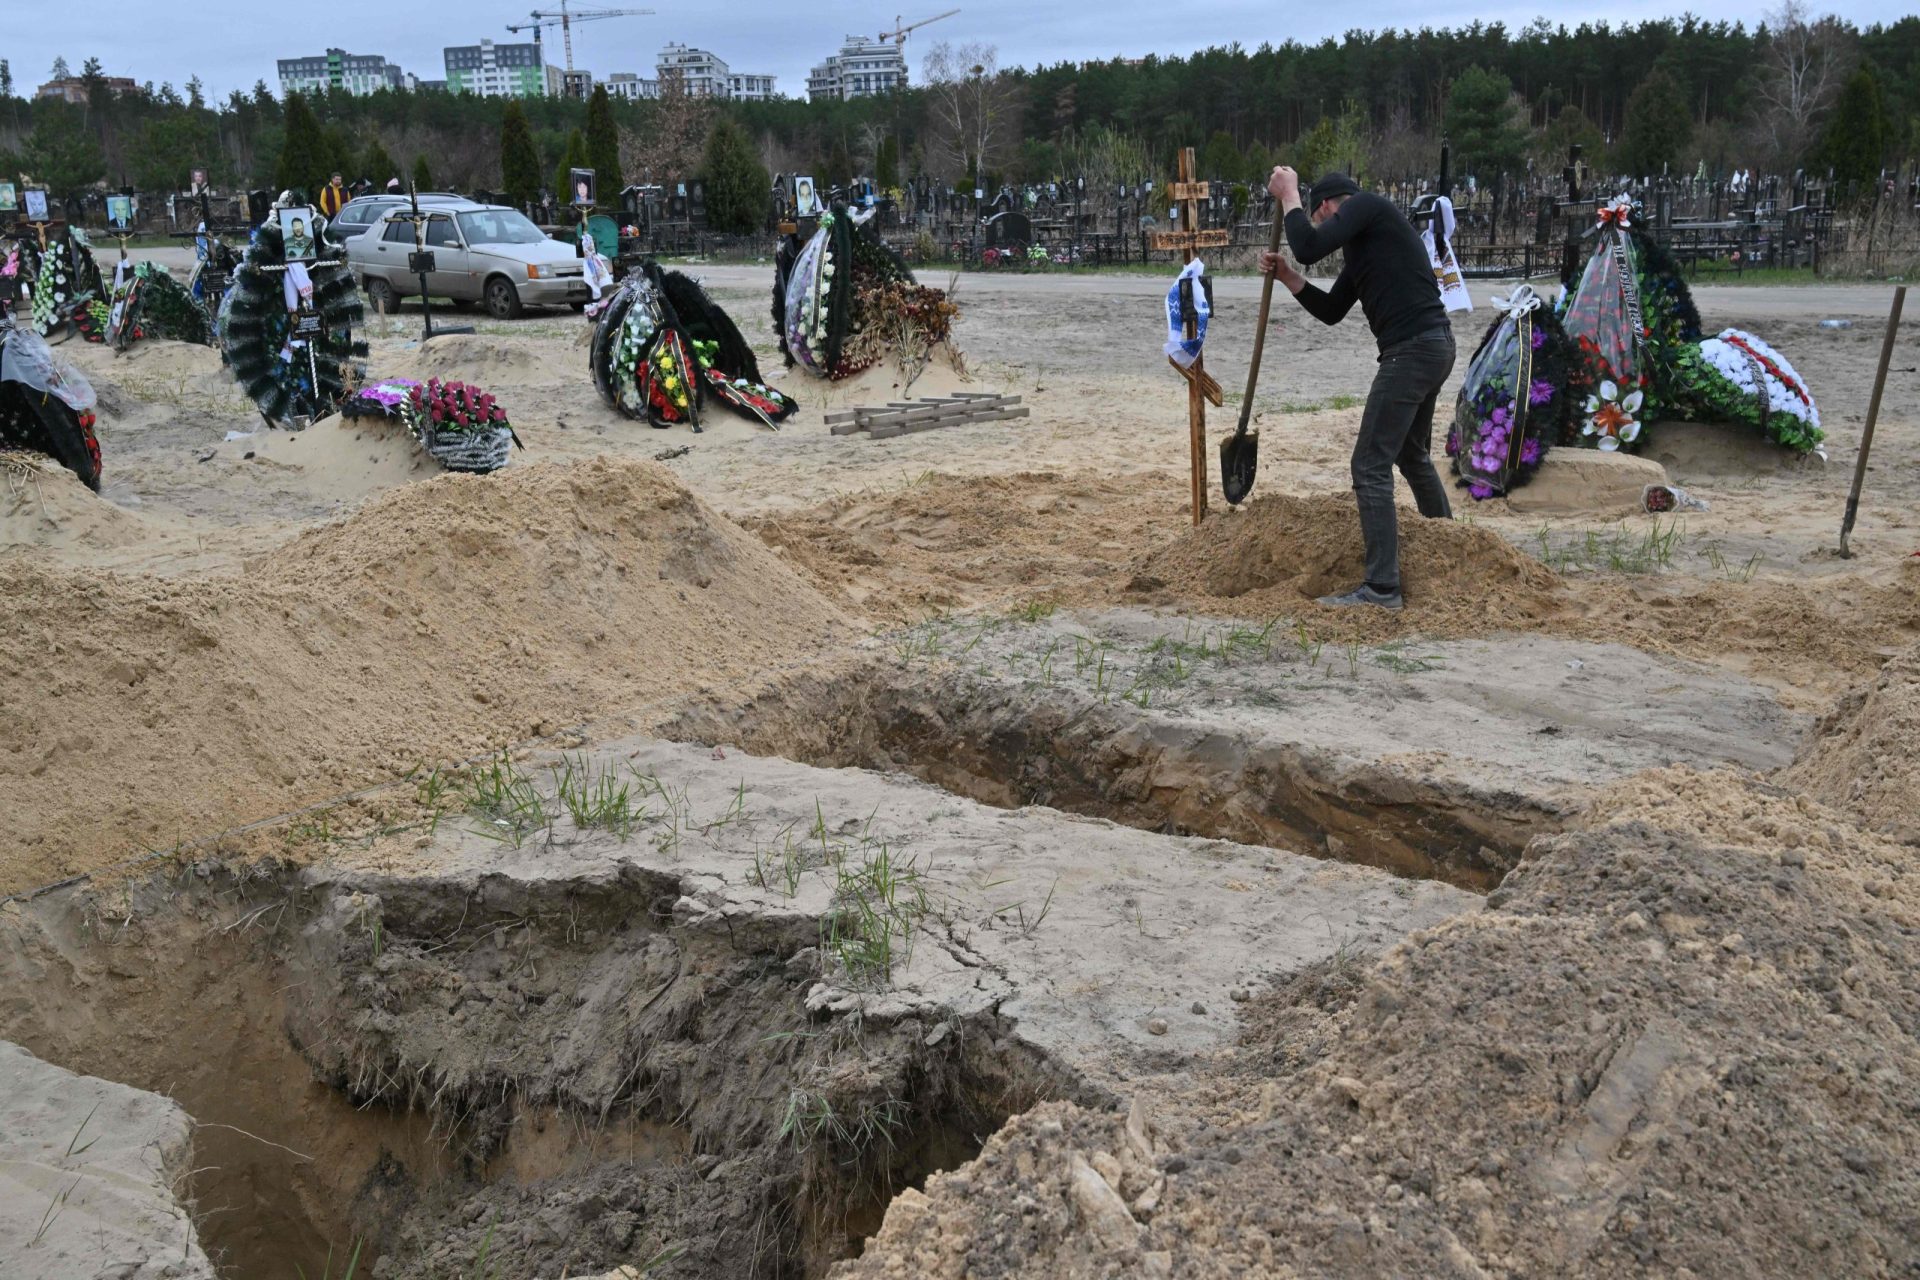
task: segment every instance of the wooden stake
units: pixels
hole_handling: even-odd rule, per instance
[[[1849,497],[1840,534],[1839,553],[1842,558],[1851,558],[1849,539],[1855,523],[1876,424],[1899,323],[1903,309],[1907,286],[1901,285],[1895,287],[1892,306],[1888,318],[1876,376],[1867,413]]]
[[[1196,356],[1187,379],[1189,422],[1190,466],[1192,523],[1199,526],[1207,512],[1207,463],[1206,459],[1204,369],[1203,357]],[[1199,227],[1201,202],[1209,194],[1208,184],[1195,181],[1195,150],[1188,146],[1180,151],[1178,162],[1178,183],[1174,189],[1181,212],[1179,236],[1164,238],[1178,244],[1185,264],[1193,262],[1202,239]],[[1183,325],[1184,336],[1190,340],[1196,336],[1196,321],[1190,318]]]

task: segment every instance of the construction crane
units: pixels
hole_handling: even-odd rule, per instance
[[[565,50],[565,70],[571,74],[574,69],[571,41],[571,23],[627,16],[647,16],[656,13],[651,9],[604,9],[573,11],[568,10],[568,0],[560,0],[560,9],[552,11],[532,11],[530,17],[535,21],[518,24],[509,24],[506,29],[513,34],[532,29],[536,43],[541,42],[541,29],[557,25],[562,28]]]
[[[896,15],[896,29],[879,33],[877,38],[881,43],[891,40],[898,45],[903,45],[908,34],[915,29],[958,14],[960,10],[956,8],[912,24],[901,26],[901,16]]]

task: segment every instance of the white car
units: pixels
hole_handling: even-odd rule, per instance
[[[426,293],[464,304],[482,301],[491,315],[504,319],[517,317],[526,305],[567,305],[580,309],[592,298],[584,273],[585,263],[575,247],[550,238],[521,213],[510,208],[463,201],[438,201],[420,209],[425,218],[424,247],[434,255],[434,269],[426,276]],[[421,294],[420,274],[410,264],[418,242],[410,208],[403,206],[383,211],[367,231],[347,242],[347,259],[355,277],[376,309],[391,310],[399,298]]]

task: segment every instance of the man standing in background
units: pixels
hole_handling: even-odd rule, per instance
[[[343,185],[341,173],[336,172],[331,175],[330,181],[322,190],[318,201],[321,212],[330,220],[338,216],[341,209],[347,201],[348,197]]]

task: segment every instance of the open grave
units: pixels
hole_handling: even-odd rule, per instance
[[[1604,783],[1658,763],[1785,765],[1805,724],[1753,685],[1680,662],[1540,637],[1328,648],[1268,626],[1127,611],[1033,611],[940,619],[863,643],[830,671],[789,674],[746,701],[697,696],[659,715],[656,735],[502,756],[414,775],[367,829],[353,804],[324,805],[181,862],[13,900],[0,917],[0,1035],[59,1067],[166,1095],[193,1119],[192,1175],[173,1189],[221,1275],[267,1276],[350,1256],[397,1280],[467,1273],[491,1258],[517,1276],[656,1262],[663,1275],[815,1277],[856,1252],[900,1192],[971,1159],[1007,1119],[1049,1099],[1111,1112],[1144,1090],[1179,1092],[1235,1050],[1241,1005],[1255,990],[1364,955],[1478,907],[1533,836],[1561,829]]]
[[[803,673],[740,703],[695,705],[665,725],[666,734],[827,765],[905,770],[977,801],[1012,808],[1036,803],[1153,830],[1274,846],[1484,890],[1499,882],[1532,836],[1560,829],[1603,785],[1641,769],[1677,762],[1768,770],[1788,764],[1809,720],[1783,710],[1766,690],[1733,676],[1624,648],[1531,636],[1476,640],[1328,644],[1277,622],[1260,624],[1131,610],[1056,612],[1042,608],[1006,615],[937,618],[878,641],[869,659],[827,674]]]
[[[7,908],[0,1035],[53,1062],[169,1095],[195,1119],[194,1177],[183,1191],[208,1254],[232,1276],[268,1275],[346,1255],[356,1240],[383,1276],[444,1275],[490,1255],[525,1276],[672,1254],[675,1275],[817,1275],[857,1247],[898,1190],[970,1158],[1007,1117],[1049,1097],[1112,1107],[1143,1077],[1162,1077],[1232,1043],[1235,1000],[1255,980],[1349,950],[1369,951],[1478,903],[1472,894],[1262,848],[1153,834],[1039,810],[1005,813],[912,781],[638,739],[550,757],[492,762],[459,785],[493,799],[314,866],[204,863],[109,888],[58,889]]]

